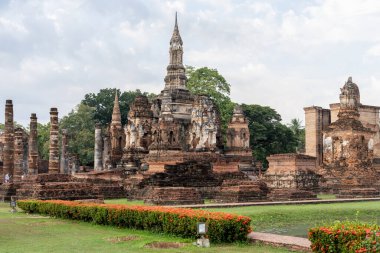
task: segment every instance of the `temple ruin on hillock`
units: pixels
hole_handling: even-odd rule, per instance
[[[131,199],[142,199],[153,204],[180,204],[203,203],[204,199],[214,199],[219,202],[233,202],[265,200],[268,192],[267,185],[255,177],[252,153],[249,144],[249,136],[248,123],[240,107],[236,106],[227,130],[226,143],[224,146],[219,113],[214,103],[208,96],[191,94],[186,85],[186,77],[183,62],[183,44],[180,34],[176,17],[169,50],[169,62],[164,88],[158,96],[151,100],[144,96],[138,96],[130,107],[127,124],[123,127],[117,93],[115,96],[112,120],[108,126],[95,125],[94,170],[90,172],[79,171],[75,162],[71,162],[67,149],[67,131],[58,127],[58,108],[50,108],[50,124],[49,160],[47,168],[41,169],[36,142],[37,134],[37,114],[31,114],[30,133],[25,142],[27,154],[23,161],[27,166],[21,172],[20,161],[21,134],[13,129],[13,105],[11,100],[6,100],[6,123],[0,147],[3,165],[1,169],[2,178],[6,178],[0,187],[0,196],[6,199],[15,194],[20,198],[61,199],[113,198],[127,197]]]

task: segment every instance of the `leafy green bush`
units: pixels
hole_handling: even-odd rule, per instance
[[[332,225],[314,228],[310,228],[308,237],[312,244],[311,245],[313,252],[344,253],[353,253],[376,252],[380,252],[380,229],[378,225],[374,225],[362,224],[358,222],[337,222]]]
[[[251,230],[249,217],[241,216],[218,212],[211,212],[203,210],[198,210],[179,208],[174,208],[155,206],[134,206],[107,204],[81,203],[72,201],[52,200],[20,200],[17,205],[26,212],[31,213],[37,213],[62,218],[80,220],[98,224],[147,230],[158,232],[162,232],[188,238],[197,238],[197,222],[206,222],[208,225],[208,231],[207,235],[211,242],[223,242],[246,241],[247,235]]]

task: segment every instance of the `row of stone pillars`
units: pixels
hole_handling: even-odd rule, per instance
[[[13,105],[12,100],[6,100],[5,111],[4,145],[3,152],[3,168],[0,167],[0,174],[5,183],[10,183],[14,181],[20,180],[23,174],[24,160],[23,130],[19,128],[14,129]],[[67,173],[67,131],[63,129],[62,142],[62,150],[61,165],[60,167],[59,146],[59,136],[58,113],[57,108],[51,108],[50,113],[50,126],[49,161],[48,173],[52,174],[63,173]],[[30,119],[30,132],[28,142],[28,174],[31,175],[38,173],[39,162],[37,136],[38,136],[37,127],[37,117],[35,113],[32,113]]]
[[[101,125],[98,122],[95,126],[95,136],[94,157],[94,171],[98,171],[107,170],[111,169],[110,154],[110,150],[109,146],[110,144],[108,134],[106,134],[103,138]]]

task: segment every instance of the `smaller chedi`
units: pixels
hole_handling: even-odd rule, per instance
[[[341,89],[339,97],[340,103],[330,104],[330,109],[324,109],[316,106],[304,108],[305,112],[306,124],[305,130],[306,134],[306,154],[316,158],[316,172],[322,176],[320,183],[320,191],[334,193],[341,197],[356,197],[379,196],[380,182],[379,178],[380,172],[379,168],[380,148],[380,137],[379,117],[380,107],[361,104],[359,87],[353,81],[350,76]]]
[[[341,89],[340,100],[340,106],[337,120],[329,125],[323,132],[323,151],[322,156],[323,158],[320,173],[324,175],[324,187],[335,190],[341,197],[350,197],[357,194],[370,195],[377,195],[379,183],[377,170],[373,167],[373,154],[375,131],[370,128],[364,127],[360,120],[359,106],[360,108],[360,94],[358,86],[352,82],[351,76]]]
[[[280,154],[268,156],[269,166],[264,178],[271,191],[269,197],[275,199],[315,198],[318,192],[332,193],[342,198],[351,197],[378,197],[380,188],[380,125],[379,121],[380,107],[361,104],[359,86],[356,85],[350,76],[341,89],[339,97],[340,103],[330,104],[330,109],[325,109],[317,106],[305,107],[305,154]]]

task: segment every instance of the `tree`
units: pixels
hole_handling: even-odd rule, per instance
[[[267,106],[253,105],[242,104],[243,111],[249,123],[250,137],[250,145],[253,150],[253,154],[257,160],[263,161],[264,168],[268,166],[268,163],[266,157],[272,154],[295,152],[298,143],[296,137],[291,129],[281,123],[281,116],[273,109]]]
[[[60,121],[60,130],[66,129],[68,133],[68,152],[72,154],[77,154],[81,165],[86,165],[92,164],[94,156],[94,133],[95,129],[94,112],[94,108],[91,107],[84,104],[80,104],[66,116],[63,117]]]
[[[94,108],[94,120],[99,123],[103,125],[110,124],[112,117],[112,113],[114,105],[115,91],[118,94],[120,107],[122,124],[127,124],[127,117],[129,110],[131,104],[138,95],[145,95],[152,98],[152,94],[145,92],[143,93],[138,89],[134,91],[126,91],[122,93],[117,89],[105,88],[107,89],[101,89],[97,94],[93,93],[86,94],[84,98],[81,102],[83,104]]]
[[[233,110],[235,103],[232,102],[230,98],[230,85],[225,79],[216,69],[211,69],[207,67],[204,67],[196,69],[191,66],[186,66],[186,73],[188,78],[187,83],[187,87],[191,93],[199,95],[208,95],[214,102],[219,111],[221,116],[222,132],[225,133],[228,125],[228,123],[232,116]]]
[[[18,123],[15,121],[14,122],[14,129],[19,128],[24,129],[22,130],[28,131],[28,128],[26,128],[22,125]],[[3,130],[5,129],[5,124],[1,123],[0,124],[0,130],[4,131]]]
[[[44,160],[48,160],[49,158],[49,149],[50,129],[50,123],[45,124],[37,123],[37,131],[38,133],[37,137],[37,141],[39,157]]]
[[[302,125],[302,121],[298,119],[295,118],[291,120],[290,124],[288,124],[288,127],[291,129],[295,136],[296,136],[298,145],[297,146],[297,151],[299,151],[304,150],[305,146],[305,129]]]

